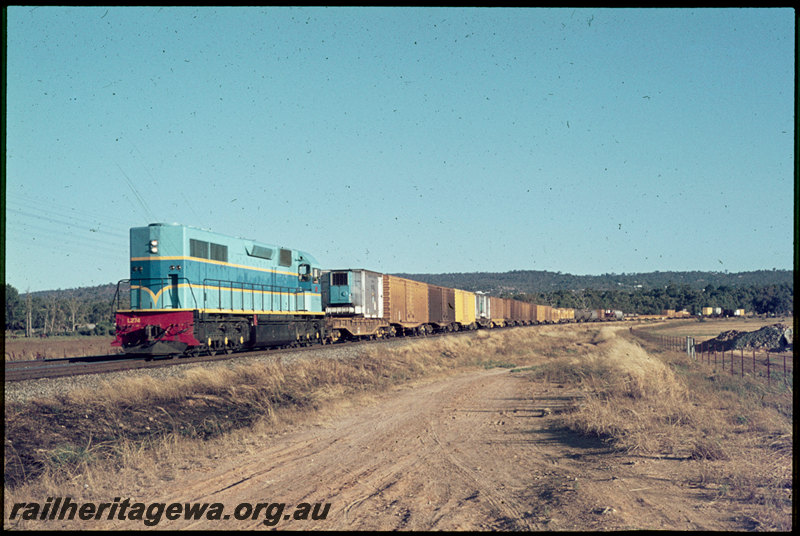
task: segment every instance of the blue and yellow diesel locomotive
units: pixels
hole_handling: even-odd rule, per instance
[[[116,310],[117,337],[113,344],[128,352],[152,355],[225,351],[229,353],[239,349],[321,341],[324,333],[324,315],[321,301],[320,268],[316,260],[306,252],[228,236],[184,225],[158,223],[130,229],[130,279],[119,283],[117,300],[129,284],[130,307]]]

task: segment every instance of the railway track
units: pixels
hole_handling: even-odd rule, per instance
[[[139,356],[122,354],[58,358],[41,360],[5,362],[5,382],[12,382],[90,374],[97,374],[147,368],[152,368],[245,358],[244,357],[268,354],[272,356],[279,356],[283,353],[311,351],[342,345],[359,345],[373,343],[384,343],[392,341],[410,340],[414,337],[401,337],[385,339],[350,341],[342,342],[331,345],[316,345],[300,347],[263,349],[225,354],[209,355],[189,357],[172,357],[154,358],[150,356]],[[473,332],[470,331],[430,334],[421,338],[429,338],[443,336],[458,336]]]
[[[152,366],[162,366],[166,363],[148,363],[142,358],[133,357],[117,354],[113,355],[106,355],[79,357],[24,361],[6,362],[5,367],[5,381],[10,382],[88,374],[100,373]]]
[[[20,381],[51,377],[66,376],[77,373],[76,371],[80,369],[82,363],[70,362],[68,357],[67,359],[61,359],[41,360],[6,362],[4,376],[6,382]],[[92,367],[91,361],[82,365]]]
[[[129,356],[120,354],[101,356],[89,356],[81,358],[66,358],[29,361],[7,362],[5,369],[5,381],[10,382],[93,374],[97,374],[147,368],[153,368],[234,359],[245,357],[249,355],[260,355],[266,352],[278,354],[281,350],[260,349],[248,352],[211,356],[154,358],[150,356]],[[290,351],[310,350],[315,347],[294,348]]]

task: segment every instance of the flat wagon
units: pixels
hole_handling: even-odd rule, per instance
[[[396,333],[389,324],[384,308],[384,275],[376,272],[360,269],[346,269],[323,272],[322,279],[322,298],[325,309],[327,340],[334,341],[345,338],[380,338],[392,336]]]

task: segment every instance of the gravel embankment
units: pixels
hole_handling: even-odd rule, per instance
[[[733,330],[725,331],[715,338],[703,343],[704,348],[715,348],[719,350],[760,349],[775,351],[790,351],[793,347],[793,328],[781,323],[763,327],[757,331],[747,332]]]

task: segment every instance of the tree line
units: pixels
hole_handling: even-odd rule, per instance
[[[22,331],[27,336],[46,336],[59,334],[108,335],[114,332],[112,300],[105,298],[98,298],[94,293],[88,293],[83,289],[41,293],[26,293],[22,296],[13,285],[5,284],[5,330],[10,331]]]
[[[784,315],[793,314],[793,285],[785,283],[778,284],[745,286],[709,285],[701,289],[696,289],[687,284],[670,284],[663,288],[644,288],[632,290],[595,290],[591,289],[571,290],[557,290],[552,292],[508,294],[523,300],[557,307],[595,309],[618,309],[626,313],[645,314],[660,314],[665,310],[685,310],[694,315],[699,315],[704,307],[718,307],[727,312],[742,308],[748,313],[763,315]]]
[[[557,272],[525,270],[517,270],[500,273],[496,272],[445,273],[439,274],[394,274],[399,276],[432,284],[471,291],[480,291],[498,295],[504,292],[512,292],[532,294],[541,293],[550,293],[560,290],[570,290],[593,289],[597,291],[612,290],[663,289],[671,285],[687,285],[694,290],[703,290],[709,287],[762,287],[785,284],[793,285],[794,275],[793,270],[778,270],[774,269],[732,273],[726,272],[658,272],[622,274],[579,275]]]

